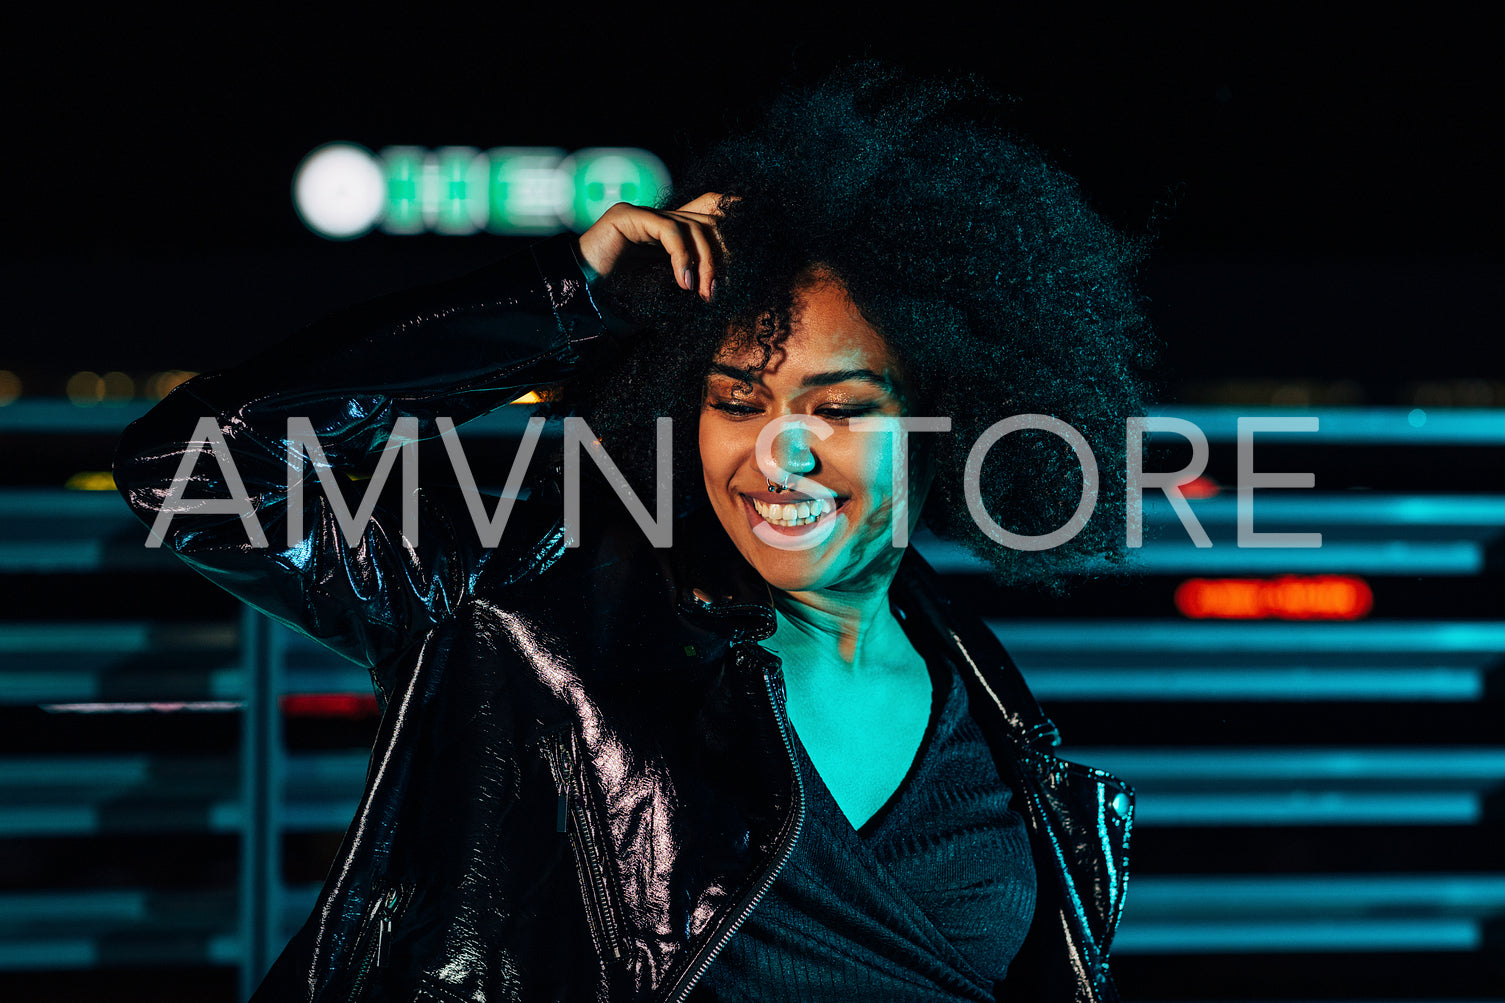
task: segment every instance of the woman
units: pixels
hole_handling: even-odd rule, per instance
[[[125,433],[115,471],[124,497],[187,563],[247,602],[371,669],[384,709],[363,799],[312,915],[270,971],[257,1000],[751,999],[1116,1000],[1106,956],[1122,903],[1132,795],[1120,780],[1051,755],[1057,735],[986,626],[951,609],[918,554],[893,544],[921,521],[987,555],[1003,580],[1056,582],[1066,561],[1112,551],[1112,528],[1098,519],[1054,551],[1003,549],[969,518],[965,458],[983,430],[1014,412],[1051,413],[1082,429],[1108,482],[1122,469],[1122,415],[1136,412],[1144,327],[1128,280],[1135,253],[1037,153],[991,126],[988,99],[966,85],[913,81],[882,67],[860,66],[782,100],[758,132],[722,143],[684,177],[674,212],[618,205],[581,236],[543,241],[525,258],[346,312],[235,368],[189,380]],[[655,498],[658,416],[675,418],[673,546],[654,546],[644,508],[615,501],[623,480],[559,462],[535,475],[498,541],[481,542],[470,491],[425,481],[408,524],[400,477],[387,478],[358,537],[322,489],[288,492],[290,418],[306,418],[329,466],[353,474],[373,472],[390,438],[428,438],[543,386],[556,409],[583,417],[641,499]],[[973,486],[993,518],[1035,535],[1066,521],[1082,486],[1072,453],[1048,436],[1006,438]],[[951,432],[897,433],[893,418],[949,417]],[[218,433],[233,464],[195,455]],[[244,498],[245,505],[194,508],[184,498]],[[348,514],[366,487],[338,482]]]

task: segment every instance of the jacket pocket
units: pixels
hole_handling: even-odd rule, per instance
[[[393,937],[393,927],[411,900],[414,889],[413,884],[399,883],[377,888],[357,936],[351,971],[350,987],[345,997],[346,1003],[354,1003],[364,998],[371,980],[389,961]]]
[[[589,788],[580,765],[581,759],[574,729],[562,727],[542,737],[541,751],[548,765],[557,792],[556,832],[568,833],[581,889],[587,920],[595,950],[602,961],[615,962],[622,958],[620,922],[609,884],[600,828],[591,803]]]

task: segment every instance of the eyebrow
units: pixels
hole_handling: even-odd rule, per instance
[[[892,383],[882,375],[866,369],[848,369],[815,374],[803,379],[800,387],[828,386],[849,381],[868,383],[886,392],[895,393],[895,389]],[[742,382],[762,384],[761,373],[751,369],[741,369],[713,362],[710,368],[712,374],[722,375]]]

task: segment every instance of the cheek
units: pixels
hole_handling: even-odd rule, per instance
[[[881,433],[849,433],[841,451],[840,460],[844,472],[855,483],[862,485],[865,492],[875,499],[886,499],[893,494],[892,440],[890,436]]]
[[[698,428],[698,448],[705,481],[708,487],[726,483],[735,467],[734,446],[717,421],[702,415]]]

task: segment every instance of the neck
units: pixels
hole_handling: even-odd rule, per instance
[[[774,590],[774,604],[777,617],[777,630],[766,646],[784,659],[786,665],[797,664],[804,670],[830,671],[855,676],[881,672],[892,667],[896,636],[903,639],[903,633],[890,610],[886,580],[882,587],[858,592],[821,590],[808,592],[785,592]]]

